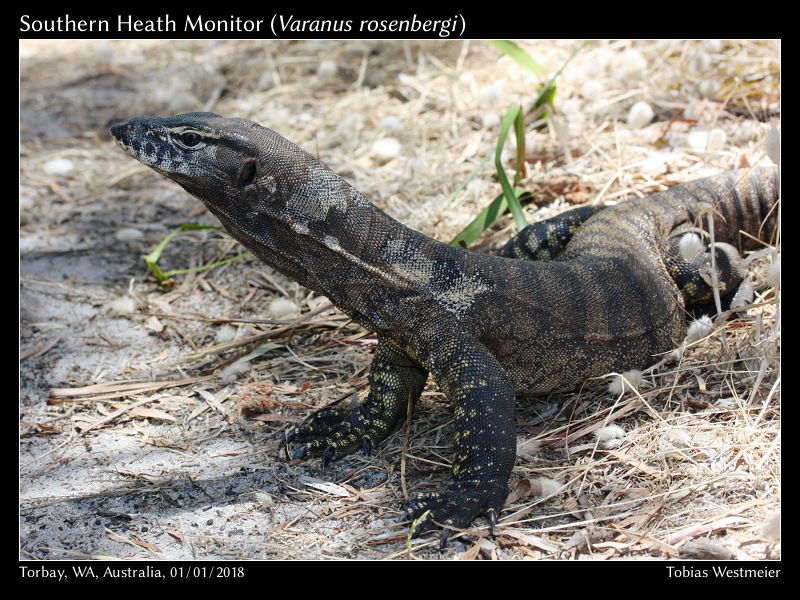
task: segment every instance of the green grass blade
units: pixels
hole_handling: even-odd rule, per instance
[[[545,71],[532,57],[513,42],[506,40],[491,40],[490,43],[496,48],[517,62],[521,67],[537,77],[544,77]]]
[[[534,100],[525,112],[527,114],[535,110],[545,104],[553,104],[556,91],[556,86],[555,82],[558,77],[572,60],[589,41],[585,40],[577,45],[557,71],[551,76],[546,84],[542,87]]]
[[[223,229],[219,226],[191,224],[184,224],[177,228],[166,236],[149,254],[144,257],[147,269],[155,278],[162,287],[168,287],[172,284],[168,281],[172,276],[192,272],[206,270],[225,264],[249,255],[249,252],[243,253],[231,258],[215,262],[208,265],[184,269],[180,269],[164,272],[157,263],[166,247],[178,232],[186,230],[217,229]]]
[[[453,246],[470,245],[477,241],[487,228],[508,210],[508,205],[504,194],[500,194],[473,219],[449,244]],[[522,188],[514,188],[514,194],[517,199],[527,192]]]
[[[517,226],[519,231],[528,225],[521,206],[507,177],[502,162],[502,153],[508,133],[513,124],[517,129],[521,127],[523,116],[522,110],[518,107],[511,107],[506,113],[501,123],[498,141],[496,146],[495,155],[495,164],[505,199]],[[517,165],[517,173],[520,169],[520,162]],[[518,181],[515,176],[515,183]]]
[[[216,226],[192,224],[184,224],[179,227],[166,236],[156,247],[153,251],[145,257],[145,262],[149,264],[152,263],[157,263],[164,249],[176,234],[181,231],[186,230],[209,229],[222,229],[222,226]]]
[[[515,188],[526,175],[525,158],[525,136],[524,113],[520,110],[514,121],[514,125],[516,140],[516,148],[515,165],[516,167],[514,181]]]
[[[446,205],[450,205],[456,198],[460,192],[466,188],[469,183],[480,171],[491,156],[491,152],[490,150],[472,170],[462,183],[458,186],[455,189],[448,197],[445,202]]]
[[[167,278],[176,275],[200,271],[208,270],[240,259],[251,255],[251,252],[244,252],[236,256],[205,265],[189,268],[172,270],[163,274]]]

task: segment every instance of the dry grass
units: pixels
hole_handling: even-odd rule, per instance
[[[23,273],[24,288],[100,308],[122,293],[133,299],[135,311],[115,317],[148,334],[152,347],[139,345],[122,361],[109,364],[102,355],[127,343],[116,329],[74,338],[93,360],[66,371],[58,366],[77,323],[56,331],[23,325],[23,382],[34,389],[103,387],[53,391],[49,407],[32,393],[22,402],[22,433],[38,443],[22,460],[24,477],[32,481],[76,460],[65,451],[107,436],[132,436],[142,448],[163,450],[207,465],[269,471],[269,485],[238,494],[231,505],[237,514],[255,515],[260,527],[215,533],[215,526],[196,529],[174,522],[171,540],[201,557],[369,558],[438,557],[431,538],[405,544],[406,527],[394,524],[404,494],[434,489],[447,479],[452,436],[447,402],[430,383],[406,436],[397,433],[372,457],[350,456],[323,473],[316,462],[286,463],[280,448],[281,433],[316,408],[363,388],[374,339],[317,297],[250,259],[181,278],[167,294],[137,271],[135,284],[108,277],[105,284],[88,286],[86,277],[66,281]],[[104,252],[106,247],[72,236],[71,223],[99,214],[113,229],[140,224],[145,240],[127,242],[129,260],[153,246],[164,233],[141,225],[168,220],[169,227],[206,218],[182,193],[116,151],[104,133],[108,123],[138,114],[210,110],[260,121],[314,153],[397,219],[438,239],[449,240],[500,191],[490,161],[450,205],[444,201],[495,144],[499,118],[508,106],[529,104],[535,92],[531,77],[483,42],[128,42],[25,42],[22,75],[22,192],[33,205],[23,212],[23,254],[52,251],[34,236],[42,228],[75,242],[65,252]],[[752,307],[646,374],[642,389],[613,395],[602,380],[570,395],[521,401],[518,416],[520,449],[509,500],[495,539],[480,522],[452,543],[447,557],[609,559],[647,557],[780,558],[779,544],[768,524],[780,511],[780,291],[765,284],[765,273],[777,254],[769,247],[749,259],[757,290]],[[559,80],[555,114],[544,130],[528,129],[526,187],[537,191],[527,210],[529,221],[549,217],[577,202],[614,202],[730,168],[763,164],[767,123],[778,118],[778,47],[772,42],[621,42],[594,42],[578,55]],[[217,233],[190,233],[174,248],[173,267],[200,265],[238,252],[233,242]],[[177,493],[185,483],[166,472],[130,487],[68,496],[74,500]],[[115,529],[119,555],[164,556],[163,541]],[[522,43],[551,72],[561,66],[576,42]],[[625,122],[630,105],[647,100],[656,115],[652,124],[634,129]],[[40,166],[55,157],[79,162],[79,173],[63,178],[42,173]],[[294,317],[265,319],[265,308],[276,297],[290,299],[298,310]],[[725,138],[720,147],[698,147],[697,132],[719,130]],[[487,232],[483,243],[502,240],[513,230],[508,217]],[[247,445],[209,455],[203,446],[232,438]],[[383,157],[374,144],[389,137],[400,142],[397,154]],[[32,514],[56,499],[41,497],[23,502],[23,514]],[[94,556],[95,548],[62,547],[62,555]],[[22,552],[39,558],[40,547]]]

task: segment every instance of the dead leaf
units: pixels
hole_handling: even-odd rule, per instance
[[[555,552],[559,550],[559,546],[545,540],[538,536],[522,532],[518,530],[510,529],[504,529],[498,533],[500,533],[500,535],[510,537],[522,543],[523,545],[540,549],[549,552]]]
[[[505,504],[508,505],[512,504],[517,501],[530,495],[531,493],[531,479],[521,479],[507,497]]]
[[[219,412],[224,414],[225,410],[218,399],[210,392],[206,390],[202,390],[197,390],[197,393],[203,397],[209,405],[215,409]]]
[[[164,331],[164,326],[158,318],[153,315],[146,320],[144,324],[146,328],[157,333]]]
[[[736,560],[735,553],[722,546],[707,539],[696,539],[686,542],[679,550],[679,554],[680,558],[711,560]]]
[[[129,410],[129,414],[130,414],[142,417],[173,422],[178,420],[173,416],[160,410],[156,409],[140,407]],[[120,410],[126,407],[128,405],[122,404],[111,404],[115,409]]]
[[[480,551],[481,547],[481,540],[475,543],[466,551],[459,556],[458,560],[472,560],[476,559]]]
[[[673,546],[685,540],[693,538],[710,533],[718,529],[725,529],[741,523],[750,523],[750,520],[740,517],[727,517],[711,523],[693,526],[671,535],[666,538],[665,543],[671,546]]]
[[[601,450],[605,453],[615,457],[624,462],[633,466],[643,472],[654,477],[660,477],[661,473],[643,462],[623,452],[615,450]]]
[[[351,497],[351,493],[343,487],[335,483],[322,481],[307,477],[301,477],[299,481],[305,485],[324,492],[330,494],[340,497]]]

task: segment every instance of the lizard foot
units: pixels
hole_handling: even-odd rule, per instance
[[[468,527],[477,516],[485,513],[489,519],[492,534],[498,517],[508,492],[507,481],[475,479],[452,482],[444,491],[418,495],[405,502],[406,513],[400,520],[420,521],[415,524],[413,532],[414,537],[436,528],[436,523],[460,529]],[[441,529],[440,550],[446,546],[448,533],[448,529]]]
[[[373,416],[361,405],[349,411],[326,409],[317,412],[307,424],[298,426],[287,435],[286,442],[300,444],[292,455],[292,459],[300,459],[308,457],[322,456],[322,467],[326,467],[331,461],[343,457],[360,449],[368,456],[372,449],[390,434],[394,427],[394,420],[390,423],[378,416]]]

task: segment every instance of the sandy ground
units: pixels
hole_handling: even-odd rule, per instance
[[[281,432],[316,408],[361,387],[374,345],[372,337],[306,290],[248,257],[215,269],[175,276],[173,288],[163,291],[145,270],[142,257],[182,223],[216,224],[195,199],[119,152],[106,133],[110,124],[138,115],[206,110],[258,120],[311,151],[393,216],[430,235],[449,241],[500,191],[489,160],[451,202],[447,200],[496,143],[500,118],[509,106],[531,104],[536,80],[485,42],[318,42],[25,41],[21,43],[20,328],[20,558],[287,559],[444,557],[597,559],[698,557],[779,558],[779,319],[774,290],[763,284],[747,318],[689,352],[685,361],[648,378],[641,395],[616,396],[604,388],[558,398],[531,400],[519,408],[520,450],[504,532],[490,540],[483,521],[439,555],[431,537],[406,545],[405,527],[395,524],[403,497],[400,468],[403,436],[394,435],[373,457],[351,456],[322,471],[318,461],[288,462],[280,447]],[[584,47],[559,78],[554,121],[544,129],[528,127],[526,184],[540,195],[528,208],[530,220],[547,217],[582,201],[612,202],[733,167],[763,164],[769,124],[779,122],[779,50],[777,42],[709,42],[595,42]],[[406,480],[412,493],[433,489],[446,479],[451,441],[448,406],[434,385],[428,386],[412,429]],[[168,246],[161,263],[163,269],[199,266],[238,254],[237,244],[216,229],[182,233]],[[521,44],[551,74],[564,63],[578,42],[564,40]],[[622,429],[618,443],[598,453],[597,414],[609,409]],[[569,424],[587,430],[569,451],[541,441]],[[762,280],[779,255],[768,248],[751,261]],[[638,101],[649,103],[650,120],[629,113]],[[565,487],[544,501],[549,480]],[[241,409],[255,406],[256,417],[244,418]],[[511,232],[508,218],[493,233]]]

